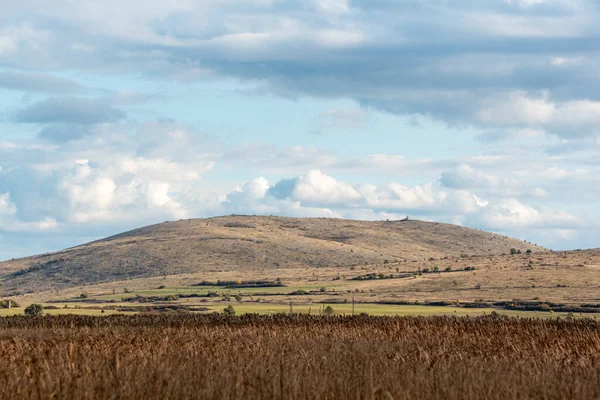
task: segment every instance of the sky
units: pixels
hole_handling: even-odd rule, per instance
[[[0,0],[0,260],[58,250],[149,224],[172,220],[239,214],[348,218],[370,220],[411,218],[452,223],[508,235],[555,249],[600,248],[600,31],[600,2],[593,0],[147,0],[20,0]]]

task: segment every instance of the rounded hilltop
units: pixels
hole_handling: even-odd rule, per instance
[[[0,280],[5,288],[17,287],[21,290],[44,290],[147,277],[214,271],[316,267],[344,267],[406,261],[419,261],[435,258],[508,254],[513,249],[523,251],[542,252],[548,249],[509,237],[450,224],[415,220],[381,221],[363,221],[327,218],[297,218],[266,216],[231,215],[204,219],[193,219],[165,222],[136,229],[62,251],[0,263]]]

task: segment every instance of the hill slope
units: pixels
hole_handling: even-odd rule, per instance
[[[514,239],[499,235],[453,225],[418,221],[381,221],[375,222],[317,218],[301,218],[229,216],[207,219],[196,219],[167,222],[138,229],[91,243],[57,252],[0,263],[0,293],[38,291],[154,276],[223,271],[312,267],[359,266],[399,261],[420,261],[432,258],[457,257],[463,255],[492,255],[505,254],[513,248],[538,252],[546,249]]]

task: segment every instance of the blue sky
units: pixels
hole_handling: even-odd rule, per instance
[[[598,247],[600,171],[600,5],[595,1],[571,0],[414,0],[324,0],[318,1],[234,0],[24,1],[0,1],[0,260],[56,250],[155,222],[235,213],[298,216],[324,216],[375,220],[405,217],[450,222],[506,234],[557,249]]]

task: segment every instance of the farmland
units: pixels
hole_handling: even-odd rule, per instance
[[[547,317],[583,313],[591,318],[600,311],[600,250],[554,252],[533,244],[482,231],[452,225],[418,221],[384,221],[372,222],[317,218],[298,218],[229,216],[206,219],[195,219],[161,223],[61,251],[0,263],[0,301],[11,300],[21,307],[0,311],[0,315],[14,314],[33,303],[43,303],[48,314],[68,313],[95,314],[158,311],[220,312],[230,304],[238,313],[251,312],[270,314],[290,311],[317,314],[328,304],[340,314],[349,314],[352,302],[356,313],[364,312],[373,315],[430,315],[435,314],[480,315],[494,311],[507,314]]]
[[[126,316],[120,315],[97,317],[80,315],[35,317],[11,317],[0,320],[0,398],[181,398],[282,398],[315,399],[351,398],[404,399],[481,399],[562,398],[587,399],[600,397],[600,324],[590,319],[570,320],[515,319],[497,316],[477,317],[326,317],[302,315],[244,316],[159,314]]]

